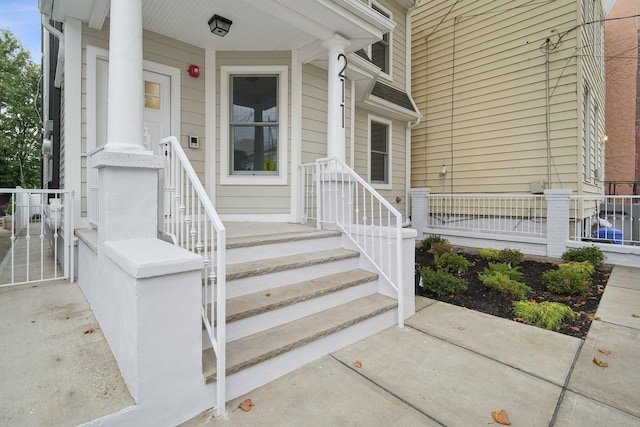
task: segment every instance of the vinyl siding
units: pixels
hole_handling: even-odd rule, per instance
[[[220,167],[220,144],[228,142],[219,140],[220,133],[217,129],[216,160],[216,210],[221,214],[289,214],[291,209],[291,167],[290,163],[291,157],[289,151],[287,155],[287,185],[221,185],[220,180],[220,173],[225,173]],[[290,81],[291,77],[291,52],[216,52],[216,79],[216,93],[220,94],[220,80],[221,76],[220,67],[224,66],[269,65],[286,65],[289,69],[288,76],[290,80],[279,84],[286,84],[289,89],[287,102],[288,119],[287,123],[288,129],[287,135],[291,135]],[[216,109],[218,126],[223,126],[220,117],[220,102],[227,102],[218,96]],[[288,140],[287,145],[290,149],[292,143]]]
[[[562,43],[550,52],[551,188],[569,188],[577,190],[583,178],[578,175],[578,149],[581,143],[581,91],[578,87],[581,73],[576,56],[579,35],[575,28],[582,15],[577,0],[559,0],[554,2],[525,5],[484,2],[458,3],[445,18],[455,1],[422,4],[412,15],[412,95],[425,118],[412,132],[412,187],[432,187],[433,191],[443,191],[439,170],[445,165],[448,170],[444,192],[529,192],[531,181],[547,181],[545,52],[540,49],[548,36],[554,42],[565,32]]]

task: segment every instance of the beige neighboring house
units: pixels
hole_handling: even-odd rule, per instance
[[[430,187],[432,192],[461,193],[540,193],[545,189],[569,189],[578,194],[602,193],[604,176],[603,143],[605,132],[603,10],[601,0],[563,0],[534,2],[518,0],[508,2],[480,1],[463,2],[449,0],[421,3],[412,16],[412,91],[416,104],[424,116],[420,124],[412,129],[411,187]]]

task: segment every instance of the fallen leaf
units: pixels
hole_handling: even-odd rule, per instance
[[[461,326],[459,326],[458,329],[459,330],[461,331],[465,329],[465,327]]]
[[[601,353],[609,355],[611,354],[611,351],[604,349],[599,349],[598,351]]]
[[[266,297],[270,297],[271,295],[271,293],[266,293],[265,295]]]
[[[512,319],[517,322],[522,322],[520,323],[524,322],[524,319],[520,317],[517,317]]]
[[[604,291],[604,286],[600,285],[598,285],[598,290],[597,288],[598,293],[603,293]]]
[[[505,410],[504,409],[496,413],[495,411],[491,413],[493,419],[500,424],[505,425],[511,425],[511,423]]]
[[[599,359],[594,357],[593,362],[594,363],[599,366],[603,368],[604,368],[608,367],[608,363],[600,360]]]
[[[462,307],[462,310],[465,311],[467,310],[467,307]]]
[[[362,362],[359,360],[357,360],[354,362],[354,366],[358,368],[361,368],[362,366]]]
[[[602,319],[598,316],[590,316],[589,319],[589,321],[599,320]]]
[[[572,297],[570,296],[565,296],[565,300],[567,301],[571,301],[572,299]]]
[[[246,412],[250,411],[253,406],[255,406],[251,399],[246,399],[239,404],[239,408]]]
[[[631,314],[632,317],[636,318],[640,318],[640,315],[633,313],[635,314]]]
[[[543,296],[538,296],[537,298],[540,300],[544,300],[546,298]]]
[[[86,330],[85,329],[84,334],[92,334],[94,332],[94,328],[90,328]]]
[[[583,311],[578,311],[580,312],[576,312],[576,314],[579,318],[580,317],[585,314],[587,313]]]
[[[536,304],[537,303],[536,300],[533,299],[529,301],[531,304]]]
[[[579,302],[575,304],[574,303],[574,307],[580,307],[586,305],[586,300],[584,300]]]
[[[578,332],[580,332],[580,328],[575,326],[570,327],[571,330]]]

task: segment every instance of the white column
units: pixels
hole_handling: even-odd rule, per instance
[[[410,190],[411,198],[411,220],[412,226],[417,232],[417,239],[421,241],[424,237],[424,233],[427,226],[429,213],[429,200],[430,188],[413,188]]]
[[[143,144],[143,115],[144,99],[143,76],[142,10],[141,0],[111,0],[110,19],[108,106],[107,143],[104,151],[121,151],[128,152],[145,150]]]
[[[350,42],[339,35],[335,35],[324,41],[323,46],[328,49],[328,104],[327,109],[328,113],[327,118],[327,157],[335,157],[344,162],[346,158],[345,151],[345,109],[346,71],[347,59],[344,53],[345,48],[349,46]]]

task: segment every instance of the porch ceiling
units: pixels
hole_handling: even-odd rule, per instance
[[[346,53],[360,49],[376,41],[393,28],[394,23],[370,8],[359,0],[234,0],[192,0],[186,1],[164,0],[142,0],[143,16],[143,28],[199,47],[224,51],[243,51],[298,50],[303,61],[307,62],[325,56],[327,51],[321,47],[322,41],[338,33],[351,42]],[[52,14],[53,19],[64,21],[68,16],[77,19],[99,28],[108,14],[108,0],[39,0],[40,11]],[[210,33],[207,22],[215,13],[233,21],[230,31],[224,38]]]

